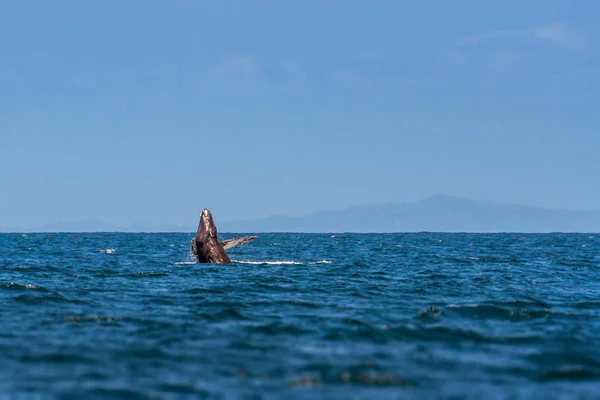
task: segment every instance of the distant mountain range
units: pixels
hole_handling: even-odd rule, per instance
[[[600,211],[557,210],[519,205],[506,205],[439,195],[411,203],[358,206],[341,210],[323,211],[298,217],[278,216],[249,220],[217,221],[217,226],[220,232],[244,232],[248,233],[269,232],[466,232],[600,232]],[[97,219],[87,219],[73,223],[64,223],[49,225],[27,230],[42,232],[84,232],[107,231],[134,232],[195,232],[197,221],[190,221],[189,225],[170,225],[134,224],[127,227],[122,227]],[[25,231],[0,227],[0,231]]]
[[[439,195],[424,199],[414,203],[358,206],[336,211],[323,211],[300,217],[273,216],[269,218],[222,223],[219,227],[220,231],[241,232],[417,232],[582,232],[600,232],[600,211],[582,211],[549,209],[519,205],[504,205]]]

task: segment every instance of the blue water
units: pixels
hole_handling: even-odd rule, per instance
[[[2,234],[0,242],[0,394],[26,398],[140,398],[338,398],[342,399],[519,398],[600,398],[600,235],[584,234],[525,235],[521,234],[261,234],[254,242],[229,251],[233,266],[192,264],[188,246],[193,234],[97,234]]]

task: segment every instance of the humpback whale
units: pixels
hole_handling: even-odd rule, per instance
[[[193,238],[190,244],[191,251],[199,263],[232,264],[231,260],[224,250],[226,250],[254,240],[257,236],[249,236],[225,240],[221,242],[218,240],[217,229],[214,223],[212,215],[209,210],[205,208],[200,214],[200,220],[195,238]]]

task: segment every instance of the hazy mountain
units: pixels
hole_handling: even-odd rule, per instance
[[[438,232],[600,232],[600,212],[588,211],[559,210],[517,205],[503,205],[439,195],[427,198],[414,203],[374,205],[354,207],[343,210],[318,212],[313,214],[297,217],[274,216],[262,219],[233,221],[219,224],[220,231],[225,232],[411,232],[427,231]]]
[[[0,225],[0,232],[10,232],[15,231],[15,230],[9,227],[3,226],[4,225]]]
[[[120,230],[119,226],[97,218],[87,218],[82,220],[74,222],[62,222],[44,225],[33,229],[42,232],[88,232],[92,231],[105,232],[111,232]]]
[[[187,232],[196,231],[196,221],[192,221],[188,226],[169,224],[135,223],[128,226],[122,226],[115,224],[96,218],[87,218],[73,222],[65,222],[55,223],[33,227],[25,228],[5,227],[0,225],[0,232]]]
[[[150,223],[135,223],[128,226],[124,231],[129,232],[191,232],[195,232],[197,228],[197,221],[190,221],[189,225],[163,224],[158,225]]]
[[[600,232],[600,211],[582,211],[549,209],[518,205],[504,205],[440,195],[427,198],[414,203],[369,205],[353,207],[342,210],[323,211],[299,217],[279,216],[251,220],[217,221],[218,232],[417,232],[423,231],[438,232]],[[121,226],[93,218],[70,223],[59,223],[26,229],[8,228],[0,228],[0,232],[152,232],[195,232],[197,225],[196,219],[185,225],[141,223]]]

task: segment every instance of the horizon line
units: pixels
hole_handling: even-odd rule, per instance
[[[441,231],[418,230],[412,231],[406,231],[224,231],[218,233],[239,235],[258,234],[331,234],[335,235],[342,234],[545,234],[600,234],[600,231],[552,231],[478,231]],[[144,234],[196,234],[192,231],[92,231],[12,231],[0,232],[0,235],[5,234],[19,234],[23,235],[34,234],[88,234],[105,233]]]

